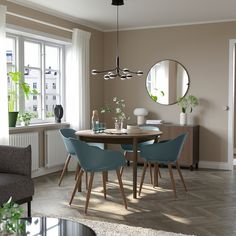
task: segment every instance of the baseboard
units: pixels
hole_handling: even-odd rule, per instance
[[[231,170],[231,168],[229,168],[229,166],[228,162],[217,162],[211,161],[213,162],[209,161],[200,161],[199,164],[199,168],[215,169],[224,170]]]
[[[36,171],[33,171],[32,174],[32,178],[33,178],[49,174],[60,171],[63,169],[63,165],[58,165],[60,166],[56,166],[51,168],[40,168]]]

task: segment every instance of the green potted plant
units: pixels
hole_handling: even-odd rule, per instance
[[[194,107],[196,107],[199,103],[198,99],[197,97],[193,95],[189,95],[184,97],[178,98],[177,102],[181,109],[180,118],[180,125],[186,125],[187,123],[187,113],[192,113]]]
[[[36,117],[37,116],[33,113],[27,112],[23,113],[18,115],[18,119],[21,123],[21,126],[28,126],[30,123],[31,119]]]
[[[21,72],[9,72],[8,75],[12,82],[11,86],[8,87],[8,101],[9,121],[9,127],[15,127],[17,119],[18,113],[19,112],[15,110],[17,105],[18,97],[20,90],[22,91],[26,99],[28,99],[31,94],[37,95],[38,93],[36,89],[31,89],[29,84],[23,81],[22,74]]]
[[[25,231],[25,224],[21,223],[20,224],[20,219],[24,211],[24,209],[17,204],[12,201],[12,197],[10,197],[10,199],[5,203],[3,205],[0,209],[0,235],[4,235],[2,236],[14,234],[17,235],[21,235],[21,233]]]

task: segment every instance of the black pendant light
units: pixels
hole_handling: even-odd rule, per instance
[[[100,70],[93,69],[92,71],[92,75],[96,75],[102,73],[104,73],[104,79],[107,80],[116,78],[120,78],[122,80],[129,79],[133,77],[133,75],[135,75],[139,76],[143,75],[143,72],[139,70],[140,71],[132,71],[127,68],[122,69],[120,68],[119,57],[119,13],[119,6],[124,5],[124,1],[122,0],[112,0],[112,5],[117,6],[117,30],[116,37],[117,35],[116,44],[116,67],[112,69],[99,71]]]

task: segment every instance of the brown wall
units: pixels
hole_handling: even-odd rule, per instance
[[[70,21],[66,20],[35,10],[4,0],[0,0],[0,4],[7,6],[7,10],[14,13],[40,20],[63,27],[71,29],[74,28],[78,28],[86,31],[91,32],[90,45],[90,68],[103,68],[103,39],[104,35],[103,32],[86,27]],[[51,34],[62,37],[72,39],[72,33],[54,28],[30,21],[13,16],[7,15],[7,23],[10,24],[22,27],[29,29],[40,31],[46,33]],[[97,107],[101,107],[103,103],[103,92],[104,94],[103,80],[95,79],[91,78],[90,83],[91,105],[91,110]]]
[[[114,80],[105,82],[105,101],[111,101],[112,96],[117,96],[126,100],[127,106],[127,111],[132,117],[130,123],[136,122],[136,118],[132,114],[133,109],[137,107],[146,107],[150,112],[149,119],[162,119],[169,122],[179,123],[179,116],[180,110],[177,105],[166,106],[157,104],[150,99],[145,88],[145,78],[151,66],[157,62],[164,59],[172,59],[178,61],[184,65],[188,71],[190,76],[190,88],[188,94],[192,94],[200,98],[200,105],[194,110],[193,115],[197,117],[200,128],[200,160],[205,161],[227,162],[227,119],[228,113],[221,108],[228,104],[228,87],[229,53],[229,39],[236,39],[236,22],[230,22],[228,23],[207,24],[199,25],[138,30],[124,31],[120,33],[120,60],[123,67],[127,67],[131,69],[140,69],[144,71],[144,76],[140,79],[134,79],[127,81]],[[104,67],[108,68],[112,66],[115,56],[115,32],[106,32],[104,40]]]

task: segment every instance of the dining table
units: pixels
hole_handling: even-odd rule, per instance
[[[76,132],[75,135],[81,140],[86,142],[95,143],[102,143],[106,145],[109,144],[131,144],[133,149],[133,198],[137,198],[137,168],[138,148],[138,144],[145,141],[154,140],[154,142],[158,142],[158,139],[162,133],[161,131],[147,130],[140,130],[140,132],[136,133],[128,133],[125,129],[121,131],[119,131],[112,129],[107,129],[103,131],[105,132],[100,133],[96,133],[95,134],[93,130],[81,130]]]

